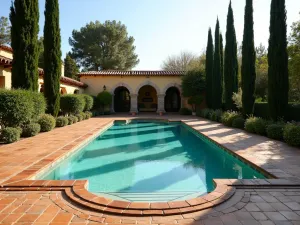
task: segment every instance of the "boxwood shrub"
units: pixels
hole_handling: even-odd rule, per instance
[[[56,124],[56,120],[55,119],[52,115],[46,114],[42,114],[44,115],[41,115],[38,121],[39,125],[40,123],[41,128],[41,132],[46,132],[50,131],[54,128]]]
[[[266,130],[268,123],[267,121],[261,118],[256,118],[254,122],[254,129],[256,134],[262,135],[266,135]]]
[[[242,117],[238,117],[234,118],[234,119],[232,123],[232,126],[233,128],[244,129],[245,123],[245,119]]]
[[[1,141],[5,143],[6,144],[12,143],[17,141],[20,140],[21,133],[19,129],[10,127],[5,127],[7,128],[2,129],[1,134]]]
[[[29,98],[31,98],[33,102],[33,106],[34,108],[32,117],[32,121],[35,122],[37,121],[40,115],[45,114],[47,104],[43,94],[35,92],[29,92]]]
[[[68,117],[72,120],[72,122],[73,124],[78,122],[78,118],[76,116],[72,115]]]
[[[27,123],[31,121],[34,114],[34,105],[32,99],[28,97],[29,95],[27,91],[21,90],[12,90],[0,89],[0,124],[4,127],[17,127]]]
[[[237,112],[233,111],[227,111],[223,113],[221,118],[221,122],[226,126],[232,127],[233,120],[242,116]]]
[[[88,111],[85,112],[86,116],[87,120],[88,119],[92,117],[93,116],[92,112]]]
[[[85,94],[83,94],[82,97],[84,98],[85,102],[85,106],[84,111],[88,111],[92,109],[93,107],[94,102],[94,98],[92,96]]]
[[[77,118],[78,122],[82,121],[84,119],[82,114],[79,113],[75,115]]]
[[[245,125],[245,129],[246,131],[251,133],[255,133],[255,122],[257,118],[255,117],[250,117],[246,120]]]
[[[32,124],[28,124],[23,127],[22,132],[22,137],[31,137],[35,136],[40,132],[41,128],[40,124],[36,123],[30,123]]]
[[[192,115],[192,111],[190,109],[186,108],[181,108],[179,112],[181,116],[182,115]]]
[[[61,116],[61,117],[56,118],[56,127],[63,127],[68,125],[69,123],[69,121],[67,117],[65,117]]]
[[[288,123],[284,128],[283,134],[284,140],[284,141],[290,145],[295,146],[300,146],[300,126],[297,125],[292,123]]]
[[[285,124],[283,123],[274,123],[276,124],[271,124],[267,126],[266,133],[267,131],[267,137],[271,138],[272,139],[279,140],[283,140],[283,132]]]
[[[83,111],[85,106],[85,102],[84,98],[80,95],[75,95],[68,94],[70,95],[65,95],[61,96],[60,102],[60,106],[61,110],[64,114],[77,114]]]

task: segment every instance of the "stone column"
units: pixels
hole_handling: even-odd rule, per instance
[[[133,113],[138,113],[137,104],[138,106],[138,95],[136,94],[132,94],[130,95],[131,101],[131,105],[130,112]]]
[[[158,101],[158,106],[157,113],[165,113],[165,94],[159,94],[157,95]]]
[[[112,94],[112,99],[111,108],[110,109],[111,113],[115,113],[114,108],[114,96],[116,95]]]

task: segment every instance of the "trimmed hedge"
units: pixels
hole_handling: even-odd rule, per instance
[[[40,132],[41,128],[40,124],[36,123],[30,123],[32,124],[28,124],[23,127],[22,133],[22,137],[31,137],[35,136]]]
[[[20,129],[9,127],[5,128],[1,131],[1,141],[2,141],[6,144],[12,143],[17,141],[21,139],[20,138],[21,134]]]
[[[244,129],[245,123],[245,119],[241,117],[238,117],[234,118],[234,119],[232,123],[232,126],[233,128]]]
[[[69,121],[67,117],[61,117],[63,116],[56,118],[56,127],[63,127],[69,124]]]
[[[84,98],[85,102],[85,106],[84,111],[88,111],[92,109],[94,104],[94,98],[92,96],[85,94],[83,94],[82,97]]]
[[[70,95],[65,95],[61,96],[60,103],[61,111],[66,114],[77,114],[83,111],[85,106],[85,101],[83,96],[79,95],[74,95],[68,94]]]
[[[279,140],[283,140],[283,132],[285,124],[283,123],[275,123],[277,124],[272,124],[268,125],[266,130],[267,134],[267,138],[268,137],[272,139]]]
[[[21,90],[12,90],[0,89],[0,124],[5,127],[17,127],[27,123],[31,121],[34,114],[34,105],[32,99],[28,97],[31,94],[27,91]]]
[[[76,114],[75,117],[77,117],[78,122],[82,121],[83,119],[83,118],[82,114]]]
[[[85,112],[86,116],[87,120],[88,119],[92,117],[93,116],[92,112],[88,111]]]
[[[31,92],[30,98],[32,99],[33,103],[34,110],[33,113],[32,117],[32,121],[36,122],[38,119],[40,115],[45,114],[46,108],[47,106],[46,99],[45,99],[43,94],[35,92]]]
[[[179,112],[181,116],[182,115],[192,115],[192,111],[190,109],[186,108],[181,108]]]
[[[268,123],[267,121],[261,118],[256,118],[255,123],[254,121],[254,125],[255,133],[261,135],[266,135],[266,130]]]
[[[46,132],[50,131],[54,128],[56,124],[56,120],[55,119],[52,115],[46,114],[42,114],[44,115],[41,115],[38,121],[39,125],[40,123],[41,128],[41,132]]]
[[[288,123],[284,128],[283,134],[284,140],[284,141],[290,145],[295,146],[300,146],[300,126],[294,125],[296,124]]]
[[[296,121],[300,121],[300,104],[296,104],[290,103],[288,106],[286,118],[285,119],[289,121],[293,121],[292,120]],[[256,117],[260,117],[265,119],[269,119],[270,118],[269,113],[268,103],[264,102],[262,103],[255,103],[255,107],[254,114]]]
[[[76,116],[72,115],[68,117],[69,121],[71,119],[72,120],[72,124],[73,124],[78,122],[78,118]]]

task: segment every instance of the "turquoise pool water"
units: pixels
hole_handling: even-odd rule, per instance
[[[42,178],[48,180],[89,179],[89,191],[96,193],[106,194],[118,199],[138,201],[163,201],[189,198],[205,194],[214,189],[213,178],[237,178],[242,179],[265,178],[262,174],[218,147],[204,138],[196,135],[183,125],[175,123],[136,122],[128,124],[116,124],[102,134],[73,156],[65,160]]]

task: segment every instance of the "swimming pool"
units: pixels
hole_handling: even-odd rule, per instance
[[[88,191],[120,200],[139,201],[172,201],[193,198],[211,192],[214,188],[213,179],[222,178],[233,178],[244,179],[265,178],[265,176],[250,166],[236,158],[205,138],[197,135],[181,123],[138,122],[128,123],[117,123],[72,156],[66,159],[46,174],[42,175],[41,179],[50,180],[89,179]]]

